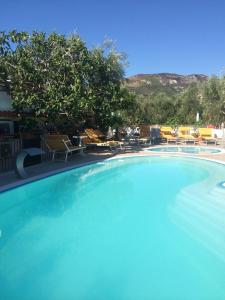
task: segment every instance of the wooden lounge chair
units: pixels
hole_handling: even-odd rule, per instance
[[[105,137],[105,136],[101,131],[96,129],[97,130],[95,130],[91,128],[87,128],[86,130],[85,128],[85,133],[89,139],[90,143],[94,143],[99,144],[104,143]]]
[[[180,140],[179,139],[175,134],[172,134],[173,129],[171,128],[173,127],[166,126],[162,126],[160,129],[161,137],[164,139],[166,139],[167,144],[171,142],[177,144],[178,144]]]
[[[197,137],[193,136],[190,132],[194,129],[191,127],[179,127],[178,130],[178,137],[180,140],[182,142],[186,144],[189,143],[197,144],[198,142],[198,141]]]
[[[216,139],[213,135],[213,131],[212,128],[200,128],[198,129],[199,135],[199,140],[201,140],[205,143],[207,144],[214,143],[216,146],[217,142],[217,137]]]
[[[60,135],[56,134],[58,135],[49,135],[45,136],[45,142],[50,152],[51,151],[53,153],[52,160],[56,159],[55,158],[56,153],[65,153],[65,162],[67,162],[68,158],[68,154],[71,154],[76,151],[81,152],[79,153],[83,154],[83,149],[86,147],[80,146],[73,146],[71,142],[67,135]]]
[[[87,139],[83,140],[86,145],[90,145],[98,147],[107,147],[111,150],[115,150],[119,148],[121,150],[123,150],[124,143],[122,142],[110,140],[108,141],[107,142],[106,137],[99,129],[95,129],[89,128],[85,130],[85,134],[87,135]]]

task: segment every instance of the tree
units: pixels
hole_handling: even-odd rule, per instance
[[[221,117],[222,121],[224,122],[225,118],[225,75],[222,79],[221,77],[220,86],[220,91],[221,107],[221,114],[222,112]]]
[[[194,124],[196,121],[196,117],[197,113],[201,113],[202,112],[202,108],[200,102],[200,97],[199,88],[196,84],[192,84],[194,85],[189,86],[187,90],[180,96],[180,106],[178,112],[178,117],[181,123],[186,124]]]
[[[215,76],[214,76],[204,85],[203,92],[203,106],[204,110],[203,115],[205,122],[210,123],[216,124],[220,124],[224,119],[225,106],[224,97],[224,92],[225,88],[224,79],[220,79]]]
[[[34,31],[31,35],[26,32],[18,32],[14,30],[8,33],[0,32],[0,80],[7,85],[13,101],[13,105],[16,110],[33,112],[37,115],[47,115],[51,120],[56,121],[60,113],[64,113],[71,119],[75,119],[81,122],[85,121],[87,114],[93,114],[97,124],[103,127],[113,124],[116,115],[128,107],[128,109],[134,105],[134,98],[123,88],[121,88],[121,81],[123,78],[123,56],[117,52],[110,46],[89,50],[82,39],[77,35],[66,36],[55,33],[47,34],[43,32]]]
[[[123,67],[124,56],[116,51],[107,44],[106,47],[100,47],[96,48],[90,53],[91,61],[91,70],[89,80],[89,95],[92,104],[91,109],[96,119],[96,122],[102,127],[113,126],[113,124],[122,124],[124,120],[128,121],[129,117],[129,113],[135,106],[134,95],[129,93],[127,89],[121,86],[124,74]]]

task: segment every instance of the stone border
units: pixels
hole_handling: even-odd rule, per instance
[[[209,157],[200,156],[194,155],[196,156],[188,155],[188,154],[184,156],[185,155],[174,153],[169,153],[163,152],[159,154],[157,152],[157,154],[153,152],[149,154],[149,152],[144,152],[144,153],[137,154],[139,153],[125,155],[121,156],[121,155],[115,157],[109,158],[106,160],[111,160],[119,158],[119,159],[123,158],[138,157],[154,156],[155,157],[177,157],[188,158],[204,160],[214,162],[220,164],[225,165],[225,161],[223,161],[215,159],[207,158]]]
[[[145,152],[153,152],[154,154],[154,151],[149,151],[149,149],[160,148],[173,148],[175,147],[184,148],[188,147],[193,148],[200,148],[212,150],[218,150],[220,151],[216,153],[212,153],[202,152],[194,154],[196,155],[216,155],[223,154],[225,153],[225,149],[224,148],[220,148],[216,146],[215,147],[211,146],[192,145],[171,145],[171,144],[169,145],[155,146],[144,149]],[[189,155],[189,153],[181,152],[180,151],[179,154],[184,155]],[[175,154],[179,152],[173,151],[175,152],[168,152],[171,154]],[[162,151],[163,153],[167,153],[166,151],[164,152]],[[160,150],[159,152],[156,153],[160,153]]]

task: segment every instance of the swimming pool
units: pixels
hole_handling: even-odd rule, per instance
[[[215,154],[220,153],[223,151],[217,148],[200,147],[196,146],[164,146],[162,147],[155,147],[146,149],[146,151],[157,152],[171,152],[169,153],[176,152],[190,154],[204,154],[202,153],[209,154]]]
[[[224,300],[225,290],[224,280],[225,276],[225,190],[217,184],[225,180],[225,166],[203,160],[180,157],[136,157],[132,158],[110,160],[66,172],[16,188],[0,194],[0,270],[1,296],[3,300],[13,299],[34,300],[89,299],[93,300],[180,299],[202,300],[211,299]]]

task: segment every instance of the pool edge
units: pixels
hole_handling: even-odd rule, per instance
[[[24,179],[20,181],[8,184],[0,187],[0,194],[21,186],[31,183],[35,181],[38,181],[43,179],[49,177],[65,172],[75,169],[94,164],[99,162],[106,161],[114,160],[123,158],[123,159],[127,158],[136,157],[149,157],[147,156],[156,157],[177,157],[188,158],[204,160],[209,161],[220,164],[225,165],[225,161],[204,157],[200,157],[196,155],[195,156],[186,154],[168,153],[157,153],[151,152],[143,151],[139,153],[125,154],[112,157],[105,159],[101,159],[84,163],[79,164],[72,166],[70,166],[47,172],[34,176]]]

